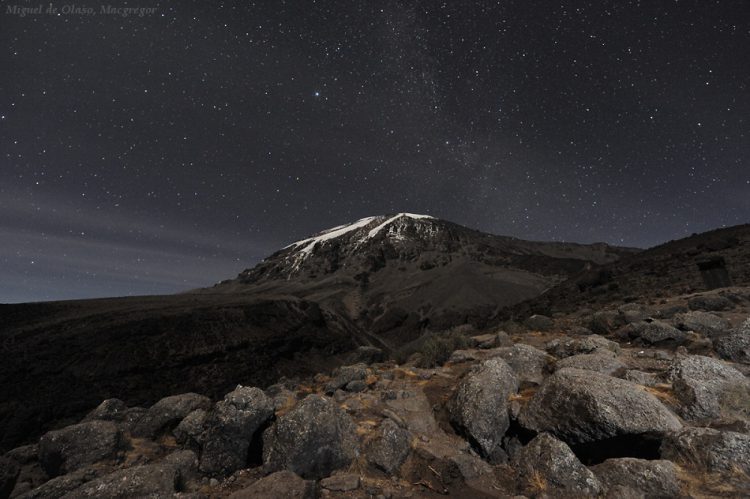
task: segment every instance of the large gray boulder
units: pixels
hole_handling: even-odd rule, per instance
[[[656,320],[649,320],[636,322],[629,324],[622,329],[621,333],[632,340],[638,339],[647,344],[656,344],[668,341],[678,343],[684,342],[687,336],[685,332],[678,329],[664,322]]]
[[[154,438],[160,434],[177,426],[181,420],[194,410],[199,409],[209,410],[212,401],[207,397],[193,393],[183,394],[165,397],[149,408],[146,412],[136,423],[132,429],[132,434],[137,437]]]
[[[173,431],[173,434],[177,443],[186,448],[199,450],[203,442],[203,434],[205,429],[208,416],[208,412],[202,409],[197,409],[186,416]]]
[[[588,325],[591,331],[597,334],[607,335],[625,324],[625,321],[623,317],[618,311],[605,310],[603,311],[599,311],[594,313],[589,320],[589,324]]]
[[[459,384],[456,393],[449,406],[450,421],[474,443],[478,446],[478,451],[492,462],[504,461],[505,453],[501,447],[502,439],[510,424],[508,412],[508,396],[517,392],[519,384],[514,372],[508,364],[500,358],[493,358],[483,362],[471,370]]]
[[[325,388],[326,394],[333,394],[337,389],[341,389],[353,382],[365,380],[370,372],[365,364],[354,364],[356,365],[342,366],[334,370],[332,379],[326,384]]]
[[[111,398],[105,400],[87,415],[83,420],[83,422],[94,420],[113,421],[119,422],[124,420],[126,416],[128,408],[122,400],[115,398]]]
[[[238,386],[235,390],[227,394],[222,401],[218,402],[208,415],[204,424],[206,430],[200,438],[202,445],[200,471],[210,475],[227,475],[239,469],[246,467],[248,463],[248,450],[256,432],[274,416],[274,401],[259,388]]]
[[[82,468],[64,475],[58,476],[47,481],[38,487],[35,488],[18,496],[18,499],[56,499],[66,497],[84,484],[107,474],[113,470],[109,467],[97,465]]]
[[[733,302],[724,296],[716,295],[698,295],[700,296],[695,296],[688,299],[688,306],[690,310],[707,311],[720,311],[731,310],[735,306]]]
[[[665,499],[680,496],[680,487],[675,464],[666,460],[647,460],[632,458],[616,458],[607,460],[600,464],[590,467],[593,472],[606,489],[611,490],[618,486],[628,488],[638,492],[645,497],[657,499]]]
[[[727,335],[714,340],[713,342],[716,353],[724,359],[739,363],[750,364],[750,318],[739,327]]]
[[[488,351],[491,357],[500,357],[506,362],[515,373],[519,383],[523,383],[540,384],[551,370],[551,367],[555,359],[543,351],[529,345],[519,343],[511,347],[503,347],[494,349]]]
[[[556,362],[555,367],[556,370],[567,368],[575,368],[599,372],[611,375],[618,371],[624,371],[627,367],[624,363],[617,358],[617,355],[610,351],[598,351],[595,353],[574,355]]]
[[[543,331],[547,331],[551,330],[554,326],[554,321],[550,317],[540,314],[536,314],[529,317],[524,321],[524,325],[530,330]]]
[[[291,471],[283,470],[271,474],[257,481],[248,487],[235,492],[230,495],[228,499],[313,499],[315,496],[315,482],[306,480]]]
[[[683,418],[691,420],[714,419],[724,417],[745,417],[750,416],[750,380],[737,370],[722,361],[708,357],[695,355],[681,358],[672,364],[669,373],[675,395],[680,402],[680,413]]]
[[[511,463],[517,474],[521,493],[537,496],[543,493],[547,494],[551,497],[596,497],[604,490],[595,475],[580,462],[568,446],[563,442],[546,433],[541,433],[514,455]]]
[[[750,435],[707,428],[685,428],[680,431],[668,434],[661,444],[661,454],[662,458],[679,463],[697,466],[708,471],[729,472],[738,469],[750,475]]]
[[[660,434],[681,428],[681,422],[658,399],[639,386],[627,381],[592,371],[568,368],[557,371],[547,379],[520,414],[519,421],[525,428],[538,432],[547,431],[570,444],[578,444],[627,435]]]
[[[722,336],[728,333],[730,329],[730,322],[718,316],[710,313],[698,311],[691,311],[684,313],[675,315],[673,322],[681,329],[694,331],[709,337],[715,337]]]
[[[409,431],[398,426],[395,422],[387,418],[381,422],[378,436],[368,446],[365,453],[369,462],[387,474],[391,475],[395,475],[410,453],[412,436]]]
[[[358,439],[355,425],[349,416],[330,399],[317,395],[309,395],[289,412],[281,417],[263,433],[263,459],[267,469],[273,471],[285,469],[292,471],[305,478],[319,479],[329,475],[335,470],[348,466],[359,454]]]
[[[111,461],[115,459],[122,443],[122,433],[113,422],[95,420],[66,427],[60,430],[50,431],[41,438],[39,444],[39,461],[45,472],[51,477],[69,473],[88,465],[102,461]]]
[[[618,354],[620,351],[620,346],[615,342],[607,339],[599,335],[593,334],[580,338],[565,338],[552,340],[545,345],[546,351],[552,355],[560,359],[580,354],[589,354],[602,351],[607,352],[612,352]]]

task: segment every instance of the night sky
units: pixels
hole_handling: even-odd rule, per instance
[[[94,13],[65,12],[73,2],[52,1],[59,14],[14,14],[8,9],[37,7],[37,1],[3,0],[0,20],[0,302],[176,292],[230,278],[282,246],[320,230],[366,216],[404,211],[429,214],[488,232],[538,240],[595,241],[645,247],[706,230],[750,221],[750,7],[746,1],[514,1],[271,0],[263,2],[111,1],[111,5],[154,9],[142,16],[101,13],[102,2],[83,0],[74,4]]]

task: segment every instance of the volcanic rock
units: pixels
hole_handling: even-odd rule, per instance
[[[39,441],[39,460],[45,472],[51,477],[69,473],[85,466],[102,461],[115,459],[122,442],[122,436],[121,432],[114,423],[94,420],[66,427],[62,429],[48,432]]]

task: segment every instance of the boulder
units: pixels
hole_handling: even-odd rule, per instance
[[[722,311],[734,309],[734,303],[727,298],[719,295],[701,295],[692,297],[688,301],[688,309],[695,311]]]
[[[540,314],[536,314],[529,317],[524,321],[524,325],[530,330],[543,331],[547,331],[551,330],[554,326],[554,321],[550,317]]]
[[[328,395],[333,393],[338,389],[344,388],[353,381],[362,381],[366,379],[369,373],[366,365],[362,364],[355,364],[357,365],[343,366],[336,369],[333,373],[332,379],[326,384],[325,391]]]
[[[235,492],[230,495],[228,499],[276,499],[280,498],[291,499],[313,499],[315,496],[315,489],[314,482],[305,480],[291,471],[283,470],[271,474],[257,481],[250,486],[244,489]]]
[[[265,431],[263,437],[263,460],[268,469],[273,471],[287,469],[307,478],[318,479],[330,475],[332,471],[348,466],[359,452],[356,428],[351,418],[330,399],[315,394],[309,395]]]
[[[726,336],[716,339],[713,343],[716,353],[724,359],[739,363],[750,364],[750,318],[738,328]]]
[[[205,429],[205,423],[209,414],[203,409],[197,409],[186,416],[173,431],[177,443],[185,447],[193,449],[199,449],[203,441],[201,437]]]
[[[135,424],[132,429],[132,434],[137,437],[154,438],[161,433],[173,429],[185,417],[194,410],[199,409],[208,410],[211,406],[211,400],[207,397],[192,392],[183,394],[165,397],[149,408],[146,412]]]
[[[628,488],[638,492],[643,496],[650,498],[661,498],[665,499],[680,496],[680,487],[675,464],[666,460],[648,460],[632,458],[616,458],[607,460],[590,468],[605,488],[611,490],[618,486]]]
[[[34,489],[19,496],[19,499],[43,499],[76,497],[69,495],[84,484],[107,474],[112,469],[98,465],[96,466],[88,466],[64,475],[59,476],[51,479]]]
[[[664,382],[657,374],[653,373],[649,373],[637,370],[627,370],[621,377],[626,380],[633,383],[648,387],[652,387]]]
[[[691,330],[709,337],[715,337],[724,335],[728,333],[730,329],[730,325],[728,321],[716,315],[710,313],[698,311],[692,311],[680,314],[677,314],[672,321],[682,330]]]
[[[618,371],[626,369],[628,367],[616,357],[618,356],[612,352],[608,351],[606,352],[599,352],[588,354],[580,354],[568,357],[558,361],[555,365],[556,370],[567,368],[575,368],[600,372],[610,375]]]
[[[122,443],[122,433],[113,422],[95,420],[66,427],[60,430],[50,431],[41,438],[39,444],[39,461],[45,472],[51,477],[69,473],[88,465],[102,461],[110,461],[115,459]]]
[[[6,499],[5,498],[9,497],[15,486],[17,478],[20,472],[20,468],[17,462],[9,458],[0,456],[0,498]]]
[[[368,364],[378,363],[383,362],[386,358],[385,352],[381,349],[373,346],[359,346],[353,353],[350,360],[355,364],[361,363]]]
[[[493,358],[483,362],[471,370],[458,385],[455,395],[449,406],[450,421],[478,447],[478,452],[492,462],[501,462],[507,457],[501,446],[503,437],[510,424],[508,412],[508,396],[517,392],[519,384],[514,372],[508,364],[500,358]]]
[[[368,445],[365,453],[369,462],[389,475],[397,475],[399,469],[409,455],[411,448],[411,433],[407,430],[402,428],[395,422],[391,419],[385,419],[381,422],[378,437]]]
[[[509,335],[503,331],[496,333],[492,333],[475,336],[470,337],[472,346],[481,349],[487,349],[508,346],[512,346],[513,342]]]
[[[647,320],[638,322],[630,323],[621,330],[621,333],[630,339],[638,339],[647,344],[655,344],[667,341],[678,343],[684,342],[686,338],[686,333],[664,322],[656,320]]]
[[[517,474],[521,487],[521,492],[533,496],[544,494],[550,497],[596,497],[604,490],[595,475],[580,462],[568,446],[563,442],[546,433],[542,433],[535,437],[531,442],[516,453],[511,463]]]
[[[719,360],[703,356],[694,355],[681,358],[674,362],[670,368],[669,373],[675,395],[680,402],[680,413],[683,418],[690,420],[712,419],[736,416],[745,417],[750,416],[750,380],[734,368]]]
[[[567,368],[556,372],[545,381],[519,416],[519,421],[523,427],[536,432],[548,431],[571,445],[627,435],[658,434],[679,429],[682,425],[677,417],[673,414],[655,397],[639,386],[623,380],[592,371]]]
[[[708,471],[730,472],[737,468],[750,475],[750,435],[707,428],[685,428],[682,430],[668,434],[661,444],[661,454],[662,458],[679,463],[697,466]]]
[[[360,484],[360,479],[359,475],[348,473],[339,473],[323,479],[320,482],[321,487],[324,489],[337,492],[350,492],[359,488]]]
[[[107,499],[126,499],[136,497],[171,497],[176,490],[180,479],[179,471],[176,466],[168,463],[157,463],[146,465],[140,465],[116,471],[88,482],[65,496],[66,499],[82,499],[86,498]]]
[[[597,334],[605,335],[616,330],[625,324],[623,318],[619,312],[606,310],[604,311],[595,312],[591,317],[589,321],[589,327],[591,331]]]
[[[448,358],[447,362],[453,364],[468,362],[476,360],[480,358],[481,354],[476,350],[455,350]]]
[[[260,388],[238,386],[235,390],[227,394],[222,401],[216,403],[214,407],[209,413],[204,424],[206,429],[201,437],[202,447],[200,469],[204,474],[225,476],[248,465],[248,450],[255,435],[274,415],[274,402]]]
[[[124,420],[128,409],[126,405],[122,400],[115,398],[111,398],[105,400],[87,415],[83,420],[83,422],[94,420],[113,421],[119,422]]]
[[[627,324],[642,321],[648,318],[651,313],[645,306],[637,303],[628,303],[619,307],[618,310],[620,317],[620,321]]]
[[[581,354],[588,354],[601,351],[619,353],[621,348],[618,343],[609,340],[599,335],[593,334],[582,338],[565,338],[552,340],[545,345],[546,351],[557,358],[563,358]]]
[[[508,364],[515,373],[520,383],[540,384],[551,370],[554,358],[543,351],[528,345],[519,343],[511,347],[506,347],[489,350],[491,357],[500,357]]]

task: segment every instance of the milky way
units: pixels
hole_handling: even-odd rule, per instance
[[[0,302],[175,292],[230,278],[278,248],[323,229],[367,216],[404,211],[429,214],[485,231],[531,239],[610,243],[644,247],[716,227],[750,222],[749,126],[750,10],[745,1],[561,2],[533,1],[325,1],[209,2],[137,0],[129,2],[51,2],[57,13],[33,12],[35,1],[3,1],[0,26]]]

